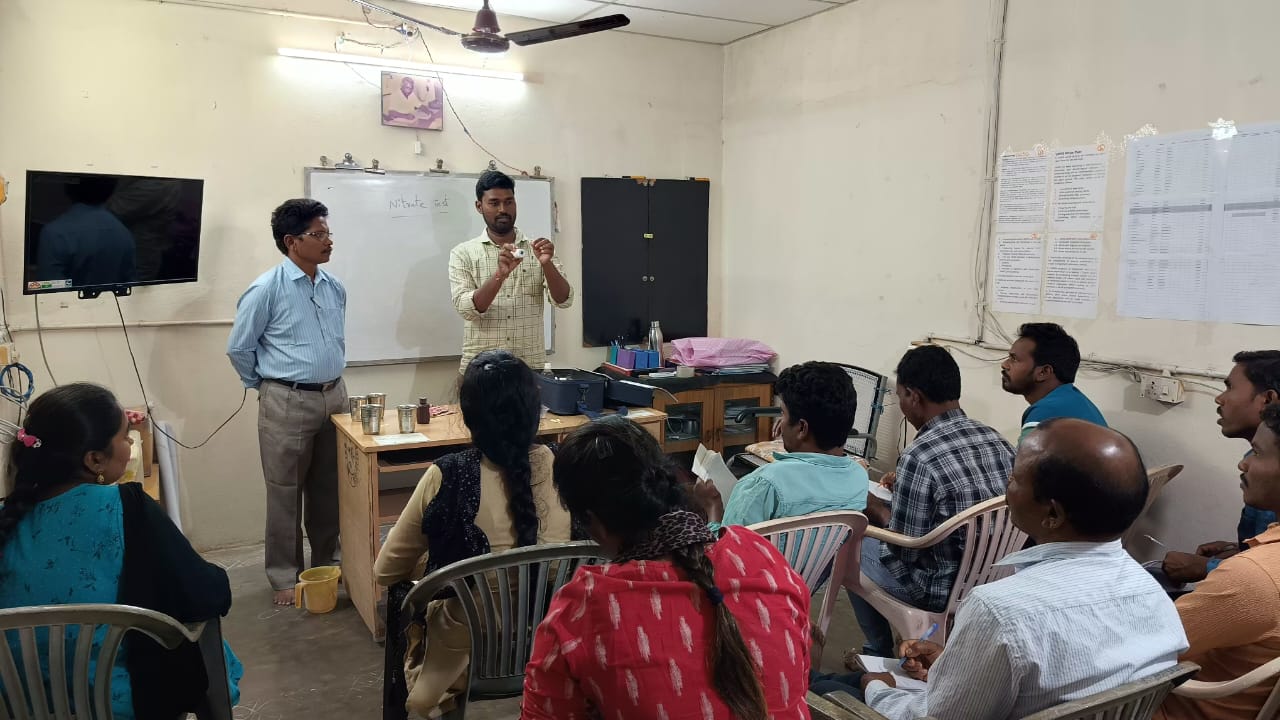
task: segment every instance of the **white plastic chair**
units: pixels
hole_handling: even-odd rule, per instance
[[[1147,677],[1077,700],[1067,702],[1026,716],[1021,720],[1150,720],[1160,704],[1174,686],[1200,670],[1194,663],[1183,662],[1171,668]],[[846,693],[836,692],[820,698],[809,692],[807,699],[815,717],[825,720],[886,720],[884,716]]]
[[[1199,665],[1183,661],[1171,668],[1147,677],[1074,701],[1067,702],[1024,717],[1023,720],[1150,720],[1161,703],[1173,688],[1200,670]]]
[[[931,640],[944,645],[960,604],[975,587],[999,579],[1011,573],[1011,569],[994,565],[1007,555],[1024,547],[1027,536],[1012,524],[1005,498],[1001,495],[975,505],[948,520],[923,537],[914,538],[875,527],[867,528],[866,535],[887,544],[905,548],[920,549],[934,546],[956,533],[964,533],[966,540],[956,579],[944,611],[932,612],[914,607],[893,597],[859,572],[845,572],[845,586],[865,600],[884,616],[902,638],[922,637],[935,622],[939,627]]]
[[[830,623],[838,593],[829,589],[842,587],[847,573],[860,573],[861,542],[868,525],[868,517],[857,511],[832,511],[798,517],[777,519],[755,524],[747,528],[766,538],[783,554],[791,568],[802,577],[811,594],[815,593],[823,579],[829,579],[817,626],[824,635]],[[823,578],[829,571],[831,577]]]
[[[815,720],[888,720],[883,715],[873,710],[847,693],[841,692],[832,693],[825,696],[819,696],[812,692],[808,692],[806,698],[811,717]],[[918,720],[933,720],[929,716]]]
[[[1180,464],[1172,464],[1157,467],[1148,470],[1148,496],[1141,513],[1123,537],[1122,543],[1124,547],[1129,548],[1135,538],[1140,535],[1139,523],[1157,499],[1166,485],[1180,474],[1184,466]]]
[[[231,701],[218,619],[189,626],[159,612],[131,606],[106,604],[72,604],[0,609],[0,686],[9,702],[0,697],[0,718],[7,720],[47,720],[112,720],[110,674],[126,632],[139,631],[170,650],[185,642],[198,642],[209,679],[208,691],[196,715],[201,720],[232,720]],[[79,628],[71,666],[71,678],[67,679],[66,628]],[[17,633],[24,672],[20,677],[8,640],[9,633]],[[94,634],[101,625],[108,629],[95,657],[93,650]],[[45,659],[49,668],[48,696],[45,691],[46,679],[41,670],[41,659]],[[89,672],[91,661],[96,663],[93,678]]]
[[[1191,680],[1174,689],[1173,694],[1194,699],[1216,699],[1233,695],[1280,676],[1280,658],[1276,658],[1240,677],[1228,681],[1210,682]],[[1259,713],[1255,716],[1255,720],[1274,720],[1280,713],[1280,681],[1273,688]]]
[[[607,560],[598,545],[592,542],[569,543],[522,547],[462,560],[435,571],[413,585],[400,606],[399,624],[388,623],[387,672],[385,676],[383,720],[401,720],[408,717],[403,674],[403,649],[394,642],[394,635],[403,632],[403,624],[424,616],[428,604],[439,595],[453,593],[460,602],[470,633],[469,689],[455,697],[456,707],[441,716],[446,720],[464,720],[469,701],[504,699],[522,695],[525,668],[530,659],[535,628],[541,623],[556,591],[572,579],[580,566],[599,564]]]

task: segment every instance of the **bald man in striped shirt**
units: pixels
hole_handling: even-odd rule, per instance
[[[346,291],[341,282],[318,267],[330,259],[334,241],[327,225],[328,209],[310,198],[286,201],[272,213],[271,223],[276,245],[286,259],[256,279],[238,301],[236,318],[228,343],[228,357],[246,387],[259,390],[259,443],[267,494],[265,565],[276,605],[293,605],[296,577],[304,566],[302,531],[304,518],[313,566],[337,564],[339,538],[336,435],[328,416],[342,411],[347,392],[341,377],[345,364],[345,321]]]
[[[1143,510],[1148,492],[1145,468],[1135,445],[1123,434],[1083,420],[1059,417],[1037,425],[1020,444],[1006,495],[1012,522],[1036,541],[1038,545],[1007,556],[998,564],[1016,569],[1014,575],[975,588],[961,606],[945,648],[928,641],[906,640],[900,648],[906,673],[929,682],[923,693],[897,689],[892,674],[866,674],[861,680],[868,705],[891,720],[908,720],[928,716],[943,720],[1015,720],[1067,701],[1076,700],[1173,667],[1188,644],[1178,613],[1158,583],[1122,549],[1119,539]]]

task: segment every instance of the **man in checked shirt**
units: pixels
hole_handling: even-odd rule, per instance
[[[453,248],[449,262],[449,276],[454,306],[465,322],[460,370],[465,370],[469,362],[481,352],[493,349],[507,349],[537,371],[545,362],[545,344],[543,326],[544,301],[563,309],[572,305],[573,293],[551,241],[543,237],[531,241],[516,226],[517,208],[513,180],[503,173],[491,170],[482,174],[476,185],[476,209],[484,218],[486,229],[482,234]]]
[[[894,496],[890,507],[869,495],[866,513],[871,523],[908,536],[919,537],[972,506],[1004,493],[1013,467],[1014,451],[1010,444],[991,428],[968,417],[960,407],[961,375],[956,362],[943,347],[927,345],[908,350],[897,367],[896,393],[903,416],[918,430],[915,440],[898,458],[896,476],[887,475]],[[930,548],[915,550],[882,544],[869,537],[862,544],[862,573],[891,595],[914,606],[936,612],[945,609],[963,552],[963,538],[953,537]],[[862,654],[893,657],[893,633],[887,621],[864,600],[850,593],[854,609],[867,641]]]

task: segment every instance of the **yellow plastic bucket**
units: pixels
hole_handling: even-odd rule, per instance
[[[340,568],[335,566],[318,566],[302,572],[295,589],[295,605],[299,608],[305,607],[309,612],[317,614],[327,613],[336,608],[338,584],[341,574]]]

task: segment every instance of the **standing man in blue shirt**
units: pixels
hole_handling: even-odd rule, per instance
[[[1030,406],[1022,415],[1020,439],[1042,422],[1059,417],[1076,418],[1106,427],[1107,423],[1098,408],[1073,384],[1081,361],[1078,344],[1060,325],[1053,323],[1026,323],[1019,328],[1019,336],[1001,367],[1002,387],[1007,392],[1023,396]]]
[[[341,376],[345,365],[345,310],[347,294],[341,282],[318,267],[330,259],[333,244],[327,223],[328,209],[318,201],[293,198],[274,210],[270,221],[276,245],[286,259],[254,281],[239,300],[227,354],[246,388],[258,389],[260,452],[267,492],[265,563],[276,605],[292,605],[298,572],[304,567],[302,525],[304,516],[313,567],[337,563],[339,538],[336,435],[329,416],[341,412],[347,395]]]
[[[850,376],[838,364],[809,362],[783,370],[774,388],[781,400],[782,416],[780,430],[786,452],[775,454],[775,460],[744,477],[735,485],[726,505],[713,483],[699,482],[696,489],[713,525],[749,525],[772,519],[805,515],[818,512],[842,510],[862,511],[866,506],[869,481],[867,470],[845,451],[844,446],[855,422],[857,395]]]
[[[1233,357],[1234,365],[1225,382],[1226,389],[1216,397],[1218,424],[1224,437],[1251,442],[1261,423],[1261,411],[1269,404],[1280,401],[1280,350],[1241,351]],[[1242,510],[1236,541],[1216,541],[1199,545],[1195,554],[1173,551],[1167,553],[1162,564],[1163,571],[1170,579],[1181,582],[1200,582],[1223,560],[1242,551],[1246,540],[1262,534],[1278,518],[1274,511],[1254,507],[1246,503]]]

